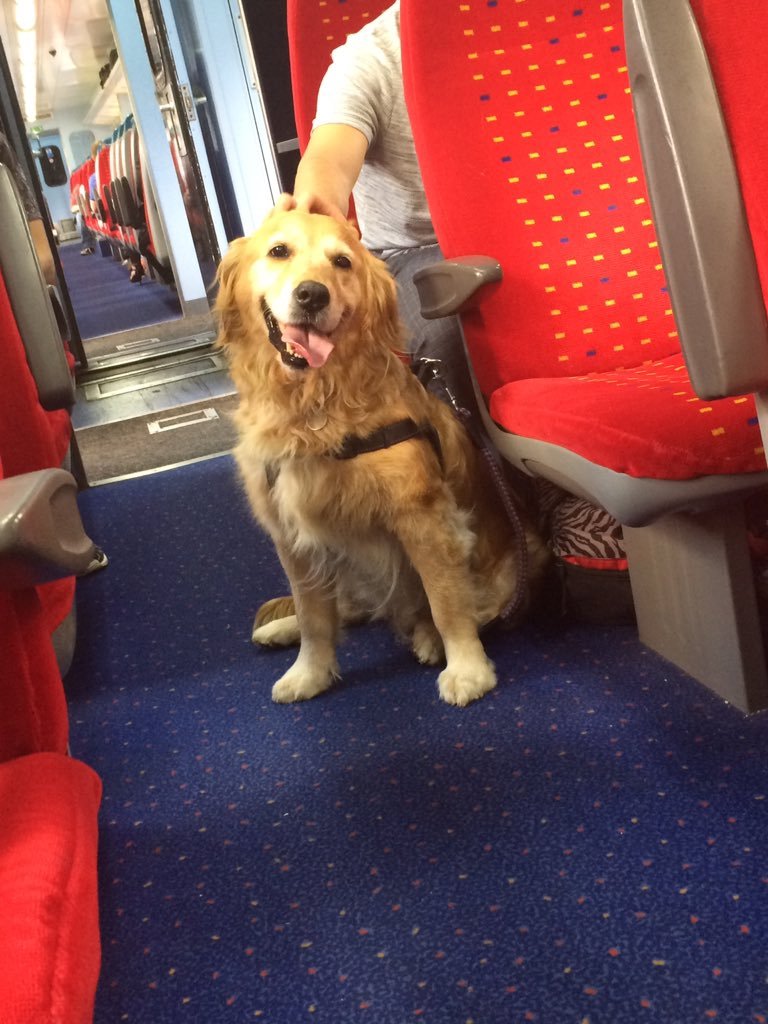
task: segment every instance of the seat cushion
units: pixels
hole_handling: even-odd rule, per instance
[[[0,764],[0,936],[0,1018],[4,1024],[91,1024],[100,962],[97,880],[97,817],[102,785],[97,775],[84,764],[60,754],[41,753]]]
[[[37,589],[44,612],[49,631],[51,634],[60,626],[71,612],[74,602],[76,587],[76,577],[68,577],[39,585]]]
[[[35,589],[0,592],[0,725],[0,762],[40,752],[66,753],[68,736],[68,718],[64,690],[53,646],[45,607]],[[0,844],[2,840],[3,819],[0,814]]]
[[[495,421],[509,432],[558,445],[604,467],[639,478],[681,480],[709,474],[765,472],[766,462],[753,398],[748,396],[710,401],[699,399],[693,392],[681,355],[676,355],[628,369],[576,377],[531,379],[510,382],[491,395],[490,412]],[[663,430],[650,428],[664,423]]]

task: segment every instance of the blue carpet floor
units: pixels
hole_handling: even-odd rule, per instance
[[[60,246],[59,255],[81,337],[87,339],[162,322],[181,317],[181,308],[177,296],[168,286],[146,276],[141,283],[132,284],[129,279],[129,269],[111,257],[102,256],[98,248],[92,256],[81,256],[82,242],[73,242]]]
[[[78,655],[69,679],[73,753],[99,771],[104,783],[100,858],[103,961],[95,1024],[262,1021],[271,1024],[496,1024],[534,1021],[543,1024],[764,1024],[768,1018],[768,716],[745,718],[642,648],[632,629],[534,625],[487,638],[501,680],[495,693],[465,710],[438,701],[434,670],[418,666],[382,627],[352,630],[341,651],[343,684],[314,701],[296,706],[273,706],[268,693],[293,654],[255,650],[248,641],[251,618],[259,601],[285,589],[272,549],[250,523],[229,456],[156,475],[97,488],[81,496],[87,526],[109,553],[111,565],[80,584]]]

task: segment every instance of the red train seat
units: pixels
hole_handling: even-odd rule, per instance
[[[462,318],[468,350],[486,411],[487,427],[502,453],[514,463],[604,507],[623,524],[642,637],[657,649],[742,707],[757,708],[768,702],[768,690],[740,500],[768,482],[764,451],[752,397],[745,394],[709,401],[694,392],[683,351],[656,235],[634,123],[620,4],[592,0],[576,5],[559,0],[548,5],[480,3],[426,5],[403,0],[401,21],[406,94],[425,185],[439,241],[447,259],[483,252],[499,261],[504,281]],[[431,282],[424,282],[427,305],[434,301]]]
[[[89,767],[61,753],[39,753],[0,763],[0,814],[3,824],[3,840],[0,846],[0,892],[4,908],[0,920],[0,1000],[3,1024],[36,1024],[43,1021],[91,1024],[100,963],[100,944],[96,880],[97,818],[101,792],[100,779]]]
[[[8,1024],[33,1024],[56,1021],[90,1024],[100,963],[97,874],[97,819],[102,785],[90,767],[67,756],[68,720],[65,695],[52,634],[72,608],[75,572],[82,571],[91,559],[93,545],[84,534],[76,508],[74,478],[59,468],[71,438],[68,409],[43,407],[43,400],[66,399],[67,386],[33,377],[32,367],[41,359],[34,345],[44,339],[22,337],[22,330],[45,327],[52,314],[41,275],[23,274],[20,294],[17,270],[26,257],[24,224],[17,232],[20,205],[6,168],[0,168],[0,211],[4,232],[0,245],[0,465],[0,821],[2,825],[0,855],[0,1018]],[[52,361],[61,356],[59,336],[50,333]],[[63,555],[62,561],[47,562],[47,555]],[[40,583],[63,573],[65,578]],[[5,245],[12,234],[16,245]]]

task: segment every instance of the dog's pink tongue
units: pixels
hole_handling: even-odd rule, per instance
[[[323,366],[334,346],[327,335],[303,326],[291,324],[282,325],[282,340],[293,347],[294,352],[306,359],[311,367],[315,368]]]

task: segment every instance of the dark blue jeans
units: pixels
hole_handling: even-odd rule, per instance
[[[81,224],[81,238],[83,247],[87,247],[96,248],[96,239],[93,233],[81,216],[80,220]]]
[[[453,316],[434,320],[426,320],[421,315],[419,298],[413,279],[415,272],[444,259],[438,244],[409,249],[391,250],[373,253],[385,261],[396,283],[400,314],[406,329],[406,350],[417,359],[425,357],[441,360],[446,383],[462,405],[471,410],[476,409],[459,319]]]

